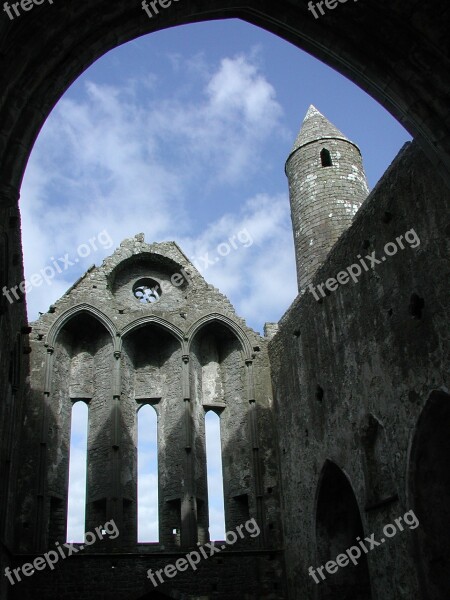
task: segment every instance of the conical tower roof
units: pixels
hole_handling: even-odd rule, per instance
[[[312,105],[311,105],[308,110],[303,122],[300,132],[296,140],[293,148],[291,154],[297,151],[298,149],[311,142],[323,139],[339,139],[353,143]]]

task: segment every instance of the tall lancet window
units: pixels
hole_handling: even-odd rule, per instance
[[[331,155],[329,150],[325,148],[320,152],[322,168],[323,167],[330,167],[333,165]]]
[[[88,406],[84,401],[80,400],[75,402],[72,407],[69,464],[68,508],[67,511],[67,533],[66,538],[68,542],[84,542],[85,534],[86,497],[87,465],[88,421]]]
[[[151,405],[145,404],[138,411],[138,512],[138,542],[159,542],[158,479],[158,446],[157,437],[158,431],[156,410]]]
[[[213,410],[206,412],[205,419],[206,453],[207,469],[208,494],[209,516],[209,534],[211,540],[225,540],[225,523],[224,496],[223,483],[222,456],[220,424],[220,418]]]

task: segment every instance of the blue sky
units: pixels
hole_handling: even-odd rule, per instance
[[[297,290],[287,182],[283,168],[309,105],[313,104],[362,149],[370,190],[410,136],[380,105],[336,72],[286,42],[258,28],[234,19],[184,26],[148,35],[115,49],[96,62],[68,90],[45,123],[30,158],[21,193],[25,268],[27,278],[66,254],[77,257],[77,248],[106,229],[113,245],[101,245],[52,280],[51,284],[33,288],[26,296],[30,321],[62,295],[92,263],[98,264],[126,238],[144,231],[147,241],[176,240],[210,283],[226,294],[249,325],[261,333],[265,321],[278,321],[295,297]],[[217,253],[218,245],[246,230],[252,244],[242,244],[206,270],[198,257]]]

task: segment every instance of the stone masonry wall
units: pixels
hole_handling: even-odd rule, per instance
[[[299,296],[281,320],[279,332],[269,344],[280,450],[284,528],[289,595],[290,600],[325,598],[326,583],[316,584],[308,574],[309,567],[321,566],[316,551],[316,505],[324,466],[329,460],[340,468],[352,486],[359,508],[365,535],[375,534],[378,539],[384,526],[414,507],[415,501],[409,485],[410,448],[419,417],[431,392],[449,389],[449,223],[443,216],[448,214],[449,192],[415,142],[403,150],[358,212],[352,225],[340,239],[314,278],[314,286],[323,283],[374,250],[380,260],[386,244],[414,228],[421,244],[414,249],[404,242],[404,248],[367,271],[363,269],[357,283],[349,282],[317,301],[309,291]],[[419,597],[418,576],[421,567],[415,562],[414,532],[406,530],[368,554],[373,600],[398,600]],[[449,498],[428,497],[427,514],[439,513]],[[331,510],[337,505],[331,489],[322,488]]]
[[[351,142],[339,139],[324,139],[308,143],[290,156],[286,164],[286,172],[288,177],[296,256],[297,274],[299,291],[303,290],[311,281],[314,275],[339,237],[350,225],[353,217],[368,194],[367,184],[359,149]],[[321,153],[323,149],[329,150],[333,166],[324,167],[321,163]]]
[[[180,574],[173,598],[216,600],[235,598],[253,600],[280,600],[284,597],[280,500],[277,476],[278,459],[275,441],[267,340],[247,327],[224,296],[205,282],[174,243],[148,245],[140,235],[126,241],[99,267],[90,270],[32,326],[31,340],[32,354],[31,387],[27,408],[17,500],[16,565],[26,561],[27,553],[42,553],[65,541],[65,518],[69,459],[70,413],[73,400],[87,401],[89,412],[86,531],[91,531],[113,517],[121,534],[115,540],[98,541],[94,546],[84,547],[72,569],[63,568],[66,588],[62,596],[59,579],[52,572],[20,583],[21,598],[57,596],[71,600],[89,593],[95,577],[103,582],[102,597],[136,597],[152,589],[145,570],[162,567],[208,540],[208,507],[206,477],[204,417],[206,409],[221,409],[222,450],[227,531],[232,531],[252,517],[258,522],[262,535],[240,539],[220,556],[220,578],[215,570]],[[153,404],[158,414],[158,439],[160,540],[154,544],[137,543],[137,470],[136,431],[138,411],[143,402]],[[142,281],[160,283],[162,291],[158,302],[141,303],[133,292]],[[120,577],[108,578],[112,563],[122,564]],[[183,272],[185,280],[179,287],[169,284],[174,274]],[[123,553],[135,558],[121,563]]]
[[[17,207],[6,208],[2,206],[0,210],[0,484],[1,488],[0,501],[0,573],[9,564],[14,541],[14,525],[16,478],[18,463],[21,458],[20,436],[25,392],[25,384],[29,369],[28,355],[29,347],[26,313],[26,305],[23,293],[16,288],[17,299],[13,293],[9,293],[10,302],[3,291],[19,285],[24,279],[22,261],[20,214]],[[8,600],[8,586],[4,577],[0,577],[0,598]],[[7,200],[1,195],[0,200]]]

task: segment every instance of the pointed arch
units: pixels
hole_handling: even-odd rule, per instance
[[[185,341],[183,331],[171,322],[156,315],[147,315],[129,323],[126,327],[124,327],[120,333],[120,337],[118,350],[122,350],[124,340],[139,329],[148,325],[153,325],[160,328],[168,333],[177,340],[185,354]]]
[[[83,314],[87,314],[91,316],[101,323],[111,336],[114,346],[114,350],[116,350],[117,340],[117,330],[114,324],[110,318],[97,308],[89,304],[83,303],[70,308],[63,312],[54,322],[50,328],[46,340],[46,345],[53,348],[61,331],[67,323],[76,317]]]
[[[102,404],[103,397],[113,397],[113,379],[111,375],[113,365],[114,325],[101,311],[85,303],[71,308],[57,318],[50,329],[47,339],[48,350],[45,368],[45,390],[48,400],[49,437],[47,447],[47,484],[49,492],[50,514],[48,537],[50,541],[57,541],[70,534],[73,525],[68,524],[70,505],[68,501],[69,485],[69,473],[73,464],[74,450],[77,445],[73,438],[72,416],[76,417],[82,403],[90,403],[96,411]],[[84,519],[86,530],[90,531],[103,519],[107,490],[104,484],[100,503],[102,508],[99,513],[98,483],[102,478],[98,475],[102,470],[101,464],[93,460],[87,473],[86,500],[82,500],[86,510]],[[90,458],[90,454],[97,446],[99,437],[104,429],[104,422],[94,420],[89,423],[87,441],[84,445]],[[80,476],[81,464],[78,460],[77,471]],[[78,447],[74,452],[78,457],[81,451]],[[81,485],[78,481],[78,497]]]
[[[190,348],[199,331],[208,325],[214,323],[219,323],[223,325],[233,333],[240,343],[244,354],[245,360],[251,360],[252,348],[249,340],[243,328],[237,323],[228,317],[219,313],[212,313],[201,318],[190,327],[186,335]]]
[[[158,542],[166,548],[175,549],[178,545],[181,527],[180,494],[173,491],[183,477],[178,444],[169,441],[173,436],[178,439],[180,423],[184,414],[181,383],[184,364],[182,358],[183,339],[180,330],[168,322],[154,315],[150,315],[131,322],[122,332],[120,347],[122,394],[121,406],[123,418],[137,430],[138,447],[134,438],[127,441],[129,458],[133,476],[125,486],[126,492],[131,501],[126,510],[131,539],[144,543]],[[151,410],[153,426],[148,422],[147,432],[141,428],[141,422]],[[161,452],[157,448],[157,420],[161,423]],[[146,456],[149,461],[146,466],[142,461]],[[158,472],[171,475],[158,477]],[[138,404],[143,408],[137,409]],[[138,509],[136,518],[136,504]]]
[[[447,600],[450,587],[450,573],[448,569],[448,558],[450,554],[450,539],[448,533],[450,529],[450,471],[448,466],[450,461],[450,394],[441,390],[435,390],[430,395],[418,420],[411,447],[409,463],[409,472],[410,502],[420,525],[413,531],[416,557],[423,596],[435,600]]]
[[[330,460],[326,460],[319,479],[316,498],[316,517],[315,522],[317,565],[323,565],[354,545],[357,537],[364,538],[364,532],[358,503],[349,479],[340,467]],[[335,574],[326,573],[325,579],[321,579],[319,573],[314,574],[318,582],[318,599],[323,600],[329,600],[333,598],[362,598],[368,600],[372,598],[368,565],[366,556],[363,552],[357,566],[349,565],[344,568],[337,568]]]

